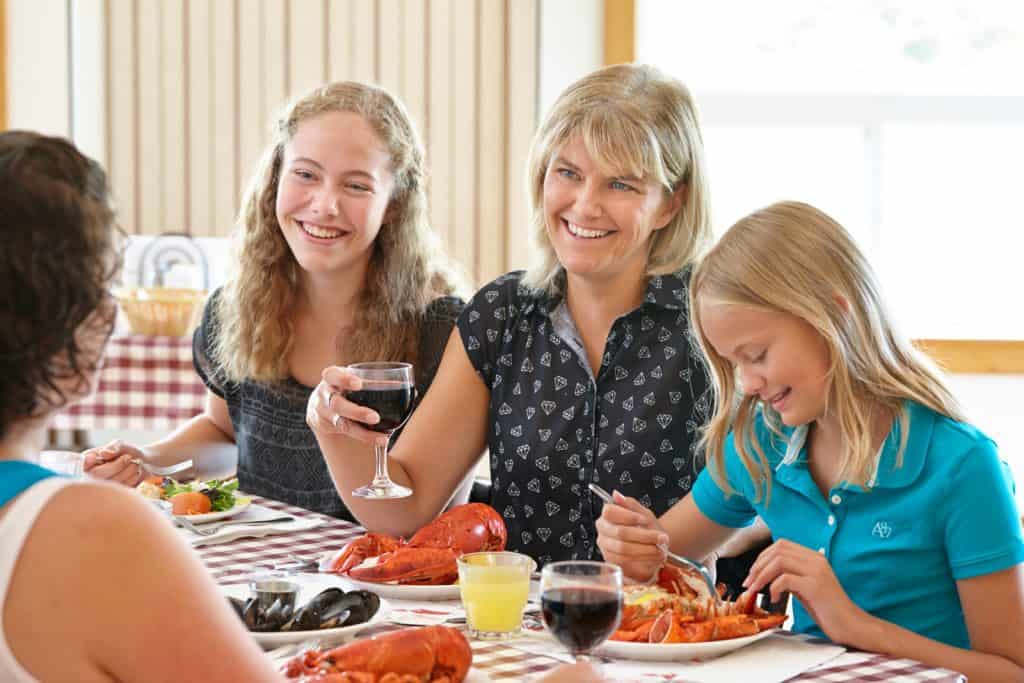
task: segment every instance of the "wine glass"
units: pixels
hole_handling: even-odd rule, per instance
[[[579,661],[585,659],[591,651],[606,640],[617,628],[621,619],[622,599],[622,573],[620,567],[608,563],[592,561],[564,561],[547,564],[542,570],[540,587],[543,619],[548,629]]]
[[[416,393],[412,364],[395,362],[365,362],[348,365],[347,369],[362,380],[362,389],[346,392],[346,398],[353,403],[377,411],[381,421],[373,425],[365,425],[368,429],[387,434],[389,440],[392,433],[406,421],[411,413]],[[412,495],[412,489],[393,483],[389,476],[387,466],[387,444],[375,444],[376,468],[375,475],[372,482],[353,491],[353,496],[377,499],[396,499]]]

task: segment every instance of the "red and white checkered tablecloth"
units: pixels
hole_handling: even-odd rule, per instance
[[[191,337],[152,337],[131,334],[113,337],[109,342],[95,395],[63,411],[54,418],[53,428],[66,430],[112,429],[171,430],[203,410],[206,390],[193,367]]]
[[[252,502],[300,517],[320,517],[325,524],[309,531],[252,539],[241,539],[195,549],[219,583],[228,584],[241,582],[251,572],[289,561],[292,554],[307,558],[338,547],[365,532],[362,528],[348,522],[273,501],[256,497]],[[943,669],[928,667],[914,661],[861,652],[847,652],[825,664],[789,680],[801,683],[850,683],[857,681],[908,683],[930,682],[945,683],[965,683],[962,675]],[[561,661],[552,657],[524,652],[499,642],[471,640],[474,670],[483,672],[492,680],[522,680],[531,678],[559,665]],[[631,680],[646,683],[685,683],[682,677],[675,677],[660,670]],[[384,624],[363,632],[370,635],[400,628],[392,624]],[[756,674],[751,671],[751,680],[756,680]],[[791,635],[797,639],[805,636]]]

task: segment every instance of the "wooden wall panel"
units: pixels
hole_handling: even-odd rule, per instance
[[[376,82],[381,86],[396,94],[401,92],[402,86],[401,72],[403,65],[403,31],[402,4],[401,0],[378,0],[378,8],[377,19],[378,24],[377,49],[377,77]]]
[[[289,47],[287,61],[289,68],[289,96],[297,96],[324,82],[327,75],[325,71],[326,56],[325,47],[326,7],[321,1],[291,0],[288,5]]]
[[[288,68],[287,14],[285,0],[262,0],[261,28],[263,36],[262,50],[260,54],[260,67],[263,99],[260,111],[251,113],[263,122],[263,145],[270,141],[269,127],[285,100],[289,91],[287,76]]]
[[[183,134],[183,141],[188,151],[186,192],[188,199],[188,214],[185,227],[193,234],[204,235],[216,234],[214,217],[213,182],[214,163],[213,146],[212,46],[214,39],[212,28],[210,4],[204,0],[188,0],[186,4],[187,22],[186,52],[187,58],[187,99],[186,118],[188,129]]]
[[[149,171],[138,178],[138,218],[137,231],[145,235],[161,232],[163,215],[163,188],[165,183],[163,156],[163,117],[162,96],[164,75],[161,62],[162,40],[160,9],[160,0],[137,0],[136,7],[138,32],[137,51],[138,76],[137,80],[138,114],[138,166]]]
[[[107,21],[109,38],[107,71],[108,93],[108,151],[107,155],[110,181],[118,207],[119,217],[126,231],[135,233],[138,223],[137,204],[138,190],[136,186],[137,175],[136,95],[135,8],[132,0],[109,0]]]
[[[447,249],[451,249],[453,245],[453,233],[452,194],[453,188],[452,117],[454,91],[451,78],[452,70],[451,52],[452,42],[451,18],[453,0],[430,0],[428,19],[429,26],[427,59],[428,63],[427,113],[428,121],[427,131],[428,159],[430,167],[430,214],[432,226],[442,238]],[[472,264],[465,264],[468,269]]]
[[[427,61],[426,57],[427,41],[427,26],[426,3],[421,0],[402,0],[402,13],[403,47],[400,94],[419,133],[426,144],[428,130],[427,111]],[[431,156],[428,149],[428,162]]]
[[[351,71],[345,78],[370,83],[376,83],[378,79],[377,68],[377,0],[355,0],[351,6],[351,29],[350,38],[352,47],[351,60]]]
[[[162,86],[161,92],[162,126],[159,136],[161,141],[163,166],[162,175],[160,222],[150,227],[154,233],[169,229],[183,231],[186,227],[186,145],[182,143],[189,133],[185,115],[185,65],[184,56],[185,16],[183,3],[160,1],[161,32],[161,58],[160,62]]]
[[[351,78],[352,68],[353,41],[352,32],[352,18],[354,5],[362,0],[328,0],[327,12],[328,44],[328,70],[327,79],[332,82]]]
[[[484,142],[478,138],[478,63],[477,46],[478,0],[453,0],[452,10],[451,91],[452,134],[451,157],[452,161],[451,188],[452,211],[449,235],[451,252],[456,259],[472,272],[478,273],[477,235],[478,231],[477,205],[479,196],[476,148]]]
[[[263,59],[263,3],[252,3],[250,10],[241,12],[238,18],[238,122],[239,157],[239,186],[241,191],[245,190],[266,139],[267,119],[271,110],[265,106]]]
[[[238,204],[238,171],[237,124],[238,120],[236,86],[237,64],[237,0],[220,0],[212,3],[212,56],[213,60],[212,77],[212,164],[213,222],[211,233],[217,235],[226,235],[230,233]]]
[[[479,124],[476,148],[478,169],[481,186],[478,195],[478,210],[476,226],[477,240],[477,277],[481,285],[507,271],[505,233],[506,223],[505,219],[507,191],[505,154],[506,110],[505,83],[506,76],[505,3],[501,0],[480,0],[478,47],[479,74],[478,78]]]
[[[232,228],[241,195],[269,139],[270,124],[287,99],[326,81],[351,79],[381,84],[402,98],[428,150],[430,219],[447,247],[479,284],[528,261],[526,204],[522,185],[523,167],[536,120],[538,0],[103,0],[92,0],[104,15],[102,24],[109,38],[104,52],[106,156],[126,227],[133,232],[187,231],[197,235],[227,235]]]
[[[507,86],[506,99],[509,115],[506,133],[508,200],[506,218],[506,267],[511,270],[525,268],[530,264],[529,213],[525,181],[525,168],[532,136],[536,126],[538,79],[537,75],[538,21],[538,0],[510,0],[508,6],[507,33],[508,37],[507,56]],[[522,97],[519,93],[535,93],[535,97]]]

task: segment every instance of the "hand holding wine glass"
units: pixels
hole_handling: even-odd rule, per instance
[[[618,566],[602,562],[586,561],[564,561],[547,564],[542,570],[540,587],[543,619],[547,627],[561,644],[568,648],[578,661],[585,661],[590,652],[606,640],[620,624],[622,604],[622,572]]]
[[[324,379],[311,397],[307,412],[307,421],[314,430],[343,434],[374,445],[376,462],[375,476],[371,483],[352,492],[354,496],[387,500],[411,496],[412,490],[392,482],[387,472],[387,447],[391,434],[405,422],[411,413],[416,393],[412,364],[396,362],[368,362],[354,364],[341,368],[329,368],[324,374]]]

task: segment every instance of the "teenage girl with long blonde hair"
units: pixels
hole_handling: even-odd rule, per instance
[[[237,473],[241,490],[337,516],[352,518],[336,491],[315,439],[305,421],[306,404],[325,367],[365,360],[407,361],[415,366],[420,397],[429,385],[463,302],[454,296],[462,286],[426,220],[426,167],[422,145],[403,105],[384,89],[355,82],[338,82],[315,89],[292,103],[274,125],[274,136],[245,195],[236,233],[237,269],[227,284],[210,298],[194,340],[194,364],[209,390],[205,411],[165,439],[141,449],[117,441],[87,454],[86,468],[94,476],[134,484],[142,477],[134,458],[165,465],[238,447]]]
[[[965,673],[971,681],[1020,681],[1024,672],[1024,545],[1009,474],[992,441],[966,420],[937,368],[896,331],[870,266],[846,231],[826,214],[806,204],[785,201],[758,211],[734,224],[696,270],[691,291],[692,329],[711,366],[718,406],[702,437],[710,463],[687,497],[657,520],[634,500],[616,493],[616,504],[606,505],[598,526],[601,551],[632,577],[646,580],[664,559],[666,546],[683,555],[700,556],[760,515],[777,540],[757,558],[744,584],[750,593],[768,587],[774,600],[787,590],[796,597],[793,628],[852,647],[911,659]]]

